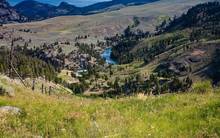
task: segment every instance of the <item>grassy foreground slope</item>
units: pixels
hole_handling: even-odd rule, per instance
[[[10,98],[5,96],[0,97],[0,107],[8,105],[17,107],[22,109],[23,113],[18,116],[5,116],[0,114],[0,137],[36,137],[40,136],[45,137],[220,137],[220,94],[218,90],[207,89],[207,93],[203,94],[196,93],[176,94],[172,94],[154,97],[155,96],[139,96],[126,98],[116,99],[86,98],[74,96],[48,96],[40,94],[24,88],[18,84],[10,84],[10,82],[4,79],[0,79],[0,82],[6,86],[14,87],[15,91],[15,96]],[[198,91],[201,86],[196,85],[194,89]]]

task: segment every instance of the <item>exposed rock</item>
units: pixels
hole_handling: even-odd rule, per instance
[[[189,63],[183,59],[184,60],[179,59],[177,60],[171,61],[160,64],[155,71],[158,72],[165,72],[170,74],[171,72],[171,74],[180,75],[187,75],[188,73],[189,71],[190,73],[191,68]]]
[[[33,136],[33,138],[44,138],[41,136]]]
[[[10,97],[14,97],[15,96],[15,92],[13,88],[12,87],[8,87],[4,90],[6,90],[6,95]]]
[[[192,63],[200,62],[202,58],[198,56],[191,56],[193,57],[189,57],[189,61],[194,62]]]
[[[182,75],[186,74],[190,69],[190,67],[189,63],[188,63],[185,61],[174,61],[170,63],[168,69],[170,71],[176,73],[174,74]]]
[[[14,97],[15,96],[15,92],[13,88],[11,87],[2,87],[1,85],[0,90],[0,95],[6,95],[10,97]]]
[[[23,112],[22,111],[20,108],[9,106],[4,106],[0,107],[0,115],[8,114],[15,115],[19,115]]]
[[[25,18],[21,16],[17,13],[15,9],[12,8],[6,0],[1,0],[0,3],[0,24],[12,22],[14,21],[19,22],[22,20],[25,20]]]

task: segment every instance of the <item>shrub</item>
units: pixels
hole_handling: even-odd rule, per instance
[[[13,87],[9,86],[7,86],[3,84],[0,82],[0,96],[5,96],[14,97],[15,95],[15,91]]]
[[[194,84],[193,84],[192,88],[192,92],[199,93],[206,93],[214,91],[213,90],[212,83],[209,81],[200,81],[202,82],[198,82]]]
[[[0,87],[0,95],[5,95],[6,94],[6,90],[1,86]]]

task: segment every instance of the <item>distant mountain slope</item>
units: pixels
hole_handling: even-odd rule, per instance
[[[52,10],[53,12],[54,8],[56,7],[48,4],[44,4],[36,1],[24,1],[18,4],[14,7],[19,13],[27,17],[31,20],[38,18],[39,19],[44,19],[50,16]]]
[[[84,10],[85,12],[86,10],[86,13],[94,12],[95,11],[97,12],[101,10],[106,9],[113,6],[122,5],[126,6],[133,5],[138,5],[154,2],[159,0],[111,0],[113,1],[102,2],[94,4],[90,6],[85,7]]]
[[[185,14],[184,14],[179,18],[173,20],[170,24],[165,30],[167,31],[184,29],[188,27],[202,27],[209,26],[212,24],[216,24],[216,25],[220,23],[220,3],[218,2],[211,2],[204,4],[200,4],[192,8]]]
[[[16,5],[15,6],[14,8],[21,14],[27,17],[31,20],[40,20],[57,16],[68,15],[85,15],[99,12],[103,12],[108,11],[120,9],[122,7],[132,5],[137,5],[144,4],[156,1],[159,1],[157,0],[115,0],[108,2],[102,2],[85,7],[80,8],[73,5],[71,5],[65,2],[62,2],[59,6],[55,6],[38,2],[33,0],[26,0]]]
[[[6,23],[14,21],[21,21],[23,20],[21,16],[12,8],[6,0],[1,0],[0,3],[0,23]]]
[[[41,3],[33,0],[27,0],[15,5],[15,7],[14,8],[21,14],[28,18],[30,20],[40,20],[49,18],[57,16],[66,15],[70,15],[81,14],[81,8],[76,7],[65,2],[62,2],[59,6],[55,6],[48,4]]]

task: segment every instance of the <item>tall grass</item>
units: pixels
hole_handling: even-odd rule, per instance
[[[131,97],[119,99],[104,99],[98,98],[94,99],[71,96],[65,96],[61,97],[53,96],[48,96],[34,93],[29,90],[19,86],[14,86],[16,92],[16,96],[12,98],[6,97],[0,97],[0,106],[9,105],[18,107],[23,110],[23,114],[19,116],[6,116],[0,118],[0,137],[34,137],[38,136],[47,137],[71,138],[100,137],[132,137],[182,137],[220,137],[220,94],[218,90],[214,91],[211,95],[207,93],[201,94],[194,93],[180,94],[171,94],[155,97],[153,96],[145,98]]]
[[[192,88],[192,92],[198,93],[202,93],[202,94],[206,93],[210,93],[213,92],[213,89],[211,81],[206,81],[208,80],[204,81],[201,81],[193,84]]]

